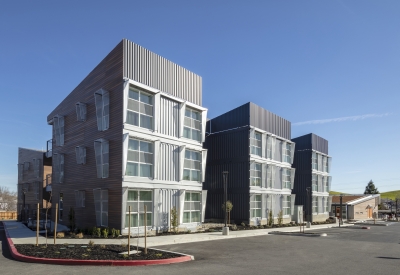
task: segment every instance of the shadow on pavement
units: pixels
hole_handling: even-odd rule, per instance
[[[378,257],[376,258],[387,259],[391,259],[400,260],[400,258],[390,257]]]
[[[8,247],[8,243],[6,238],[4,229],[3,228],[3,223],[0,223],[0,240],[2,248],[2,253],[3,257],[4,257],[11,260],[15,261],[15,260],[11,255]]]

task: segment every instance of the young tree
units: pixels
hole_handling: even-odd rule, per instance
[[[226,206],[225,208],[225,203],[222,204],[222,208],[224,212],[225,210],[228,214],[228,224],[230,224],[230,213],[233,207],[233,203],[232,205],[231,201],[227,200],[226,205]]]
[[[375,186],[372,180],[371,179],[365,188],[365,190],[364,194],[379,194],[379,192],[377,188]]]

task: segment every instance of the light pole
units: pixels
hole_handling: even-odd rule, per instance
[[[223,229],[223,235],[229,235],[229,228],[227,226],[227,213],[226,209],[227,201],[227,185],[228,171],[223,171],[223,175],[224,193],[224,203],[225,207],[224,212],[225,227]]]
[[[310,218],[312,211],[311,198],[311,188],[309,187],[306,188],[307,194],[307,207],[306,211],[307,217],[306,216],[307,220],[307,228],[310,228]]]
[[[343,214],[342,209],[342,200],[343,194],[340,194],[340,214],[339,218],[340,216],[339,221],[339,228],[342,223],[343,223],[342,218],[342,212]]]

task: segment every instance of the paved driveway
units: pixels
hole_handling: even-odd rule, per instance
[[[400,225],[396,224],[388,227],[371,227],[371,230],[351,229],[325,229],[319,232],[327,232],[329,237],[308,237],[272,235],[173,245],[162,246],[159,248],[178,251],[194,255],[196,260],[191,262],[160,266],[134,267],[104,267],[58,266],[24,263],[15,261],[10,258],[4,240],[4,233],[0,232],[2,247],[2,254],[0,258],[0,274],[91,274],[214,274],[330,274],[396,274],[400,260]]]

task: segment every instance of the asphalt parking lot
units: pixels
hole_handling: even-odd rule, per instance
[[[195,255],[196,261],[177,264],[141,267],[112,267],[58,266],[23,263],[11,259],[4,241],[4,233],[0,232],[2,247],[0,259],[0,274],[82,274],[82,272],[93,274],[125,274],[129,273],[142,274],[278,274],[379,274],[387,273],[396,274],[400,260],[400,223],[389,226],[371,226],[370,230],[343,228],[334,228],[319,230],[314,232],[328,233],[328,237],[313,237],[270,235],[174,245],[160,246],[159,248]]]

